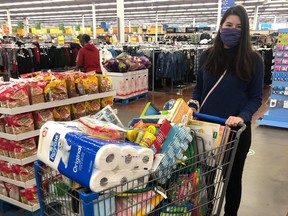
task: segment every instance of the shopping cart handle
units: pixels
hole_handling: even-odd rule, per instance
[[[227,119],[219,117],[206,114],[195,112],[193,112],[193,117],[195,117],[201,120],[205,120],[211,122],[213,122],[221,124],[225,124],[226,120]]]
[[[225,124],[225,123],[227,119],[219,117],[206,114],[195,112],[193,112],[193,117],[195,117],[201,120],[205,120],[211,122],[213,122],[221,124]],[[241,122],[238,125],[238,127],[240,127],[244,130],[246,128],[246,124]]]

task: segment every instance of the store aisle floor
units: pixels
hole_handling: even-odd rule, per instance
[[[287,143],[288,137],[287,129],[283,129],[270,127],[260,126],[256,125],[256,120],[264,114],[268,109],[266,102],[269,96],[270,86],[263,89],[263,103],[260,109],[254,116],[252,122],[253,140],[251,150],[252,154],[247,158],[243,179],[243,190],[242,201],[238,216],[286,216],[288,211],[288,142]],[[187,101],[191,96],[192,89],[188,89],[179,94],[180,91],[168,92],[170,93],[149,92],[149,96],[148,98],[133,102],[127,105],[115,104],[114,107],[118,109],[118,116],[125,126],[126,126],[131,119],[139,116],[147,102],[151,102],[161,110],[165,102],[172,98],[176,99],[180,97]]]

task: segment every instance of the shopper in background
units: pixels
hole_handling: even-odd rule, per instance
[[[95,71],[101,73],[100,60],[99,51],[91,41],[90,36],[86,34],[84,34],[79,36],[79,39],[82,47],[79,51],[77,59],[77,66],[79,67],[83,67],[85,71],[86,72]]]
[[[239,142],[226,193],[225,216],[236,216],[240,205],[242,186],[242,176],[245,160],[251,144],[251,119],[253,114],[257,111],[261,104],[262,100],[262,95],[264,71],[263,61],[260,55],[252,49],[249,31],[249,21],[247,13],[243,7],[239,5],[235,5],[228,9],[222,18],[217,35],[212,46],[201,55],[200,60],[196,86],[193,92],[193,97],[188,103],[191,108],[197,111],[208,93],[223,74],[223,78],[207,98],[200,111],[202,113],[221,117],[227,119],[225,124],[235,128],[240,123],[245,123],[247,126],[246,130],[242,133]],[[211,199],[213,195],[207,198]]]

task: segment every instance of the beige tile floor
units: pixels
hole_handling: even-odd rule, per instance
[[[258,126],[255,120],[262,116],[268,109],[266,102],[269,96],[270,86],[263,89],[263,103],[258,112],[254,116],[253,121],[253,140],[251,149],[256,153],[247,157],[243,180],[243,196],[238,216],[286,216],[288,212],[288,130],[272,127],[262,126]],[[127,125],[130,120],[135,117],[138,117],[147,102],[149,101],[153,103],[160,109],[166,101],[173,97],[174,99],[181,97],[188,101],[189,98],[193,89],[189,89],[181,93],[184,93],[180,96],[177,91],[165,93],[163,92],[149,92],[149,96],[148,98],[133,102],[127,105],[114,104],[118,111],[118,115],[124,125]]]

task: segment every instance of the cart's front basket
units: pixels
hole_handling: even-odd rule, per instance
[[[139,179],[130,181],[123,180],[123,184],[112,187],[110,189],[96,193],[92,192],[85,188],[78,187],[72,182],[57,172],[39,162],[35,162],[36,179],[41,210],[43,215],[65,215],[104,216],[108,215],[125,216],[140,216],[149,215],[153,216],[176,215],[189,215],[193,216],[220,215],[225,193],[230,175],[237,147],[240,134],[245,128],[245,126],[230,130],[229,135],[224,143],[218,147],[207,151],[205,147],[205,141],[202,137],[198,136],[196,131],[191,130],[193,139],[185,153],[185,160],[178,161],[174,164],[164,167],[146,175]]]

